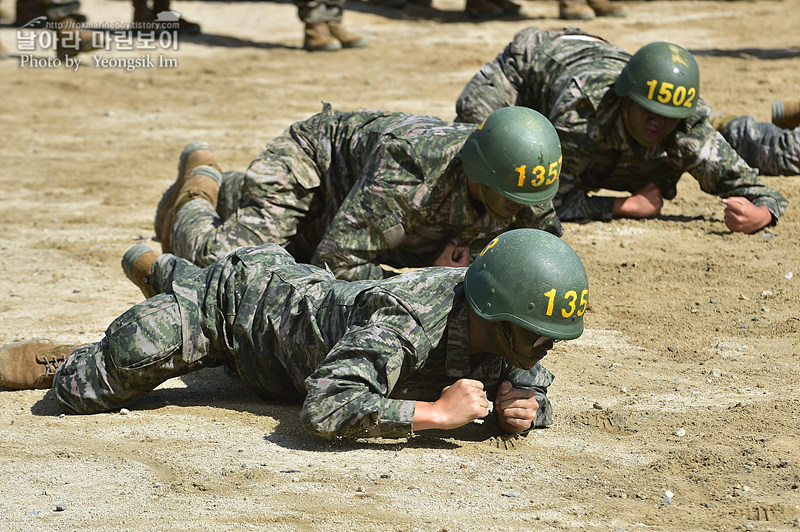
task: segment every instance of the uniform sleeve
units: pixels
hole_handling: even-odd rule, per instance
[[[413,203],[417,191],[423,183],[414,171],[416,166],[401,146],[384,146],[365,165],[362,176],[338,210],[318,245],[312,260],[313,264],[329,267],[337,278],[348,280],[383,279],[383,272],[377,260],[379,252],[396,248],[403,240],[412,220],[419,208]]]
[[[609,221],[613,215],[614,198],[594,195],[590,196],[580,177],[591,164],[594,156],[596,143],[586,140],[591,137],[589,132],[600,127],[599,120],[595,115],[594,106],[590,98],[584,96],[564,98],[559,105],[559,111],[553,122],[559,137],[564,158],[557,195],[553,202],[560,221],[591,220]],[[571,90],[565,94],[582,94],[578,87],[571,86]]]
[[[589,196],[586,191],[577,186],[578,180],[571,175],[562,172],[560,179],[559,191],[554,203],[558,218],[562,221],[592,220],[607,221],[612,220],[615,198],[604,196]]]
[[[686,169],[699,183],[703,191],[725,198],[735,196],[745,197],[755,205],[767,207],[772,214],[774,224],[782,216],[789,202],[777,191],[763,184],[758,176],[758,172],[749,166],[711,125],[704,119],[694,124],[686,135],[678,140],[680,150],[687,162]]]
[[[406,437],[412,435],[412,424],[416,401],[392,399],[388,397],[403,374],[414,370],[421,355],[424,359],[430,350],[430,343],[416,319],[390,296],[372,297],[359,305],[358,314],[368,316],[363,322],[354,324],[335,345],[314,373],[306,379],[307,395],[301,410],[301,419],[305,428],[311,433],[327,438],[384,437]],[[381,308],[373,311],[376,301]]]
[[[564,230],[551,201],[541,204],[528,206],[520,211],[515,218],[511,228],[531,228],[543,230],[560,237],[564,234]]]
[[[538,362],[534,367],[528,370],[524,370],[513,367],[507,377],[514,388],[519,388],[533,391],[539,404],[539,408],[531,428],[545,428],[551,426],[553,422],[553,414],[552,405],[547,396],[547,390],[554,380],[554,375]]]

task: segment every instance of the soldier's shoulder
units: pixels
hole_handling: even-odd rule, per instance
[[[448,304],[459,290],[459,286],[463,281],[467,268],[433,267],[415,269],[408,272],[383,280],[376,288],[387,292],[411,306],[421,305],[427,308],[432,304]]]

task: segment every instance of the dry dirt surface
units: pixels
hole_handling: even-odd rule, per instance
[[[126,411],[90,416],[62,416],[47,391],[0,391],[0,529],[17,531],[326,530],[338,531],[595,530],[601,531],[800,530],[800,318],[800,220],[794,203],[800,196],[799,177],[764,177],[791,201],[779,225],[755,235],[730,234],[722,222],[722,205],[685,175],[677,196],[656,220],[566,224],[565,239],[581,254],[591,278],[591,302],[586,333],[579,340],[559,344],[544,363],[557,377],[550,393],[555,406],[555,426],[516,440],[497,440],[479,423],[451,432],[423,433],[413,439],[333,443],[308,436],[297,423],[298,407],[262,402],[223,371],[207,371],[169,381]],[[152,220],[157,202],[173,178],[182,145],[197,138],[211,142],[225,167],[240,170],[283,128],[320,110],[322,100],[340,109],[379,108],[454,117],[454,101],[470,77],[523,27],[561,28],[556,1],[524,1],[521,18],[475,23],[465,17],[461,0],[434,0],[432,9],[413,6],[401,12],[351,1],[344,21],[370,39],[369,48],[314,55],[301,50],[301,26],[291,2],[175,1],[172,7],[203,24],[204,35],[181,39],[177,50],[114,47],[82,56],[79,68],[41,66],[54,53],[38,49],[24,66],[14,27],[0,27],[0,38],[14,56],[0,62],[3,91],[0,184],[0,344],[40,336],[74,344],[99,340],[108,322],[142,298],[121,272],[119,258],[135,242],[155,246]],[[702,94],[712,107],[769,120],[771,100],[800,97],[800,0],[752,2],[678,1],[631,2],[628,18],[590,20],[582,25],[631,51],[656,39],[678,42],[695,52],[702,71]],[[130,23],[131,4],[120,0],[84,0],[83,11],[97,24]],[[98,61],[141,58],[148,54],[155,64],[128,71]]]

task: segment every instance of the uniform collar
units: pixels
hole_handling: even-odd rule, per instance
[[[478,356],[470,357],[468,313],[468,305],[464,297],[460,297],[448,323],[446,365],[445,369],[447,376],[454,379],[469,378],[482,381],[487,387],[497,382],[503,370],[505,359],[502,355],[483,354]]]

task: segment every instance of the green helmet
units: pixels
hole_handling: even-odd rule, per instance
[[[505,197],[521,204],[532,205],[552,199],[556,195],[562,162],[561,146],[556,130],[546,117],[534,110],[526,107],[512,106],[496,110],[469,136],[461,151],[463,166],[468,178],[489,187]]]
[[[699,97],[699,71],[696,61],[690,52],[677,45],[665,42],[655,42],[644,46],[634,54],[617,79],[614,88],[617,95],[626,96],[653,113],[670,118],[687,118],[694,110]]]
[[[577,338],[584,332],[584,317],[588,301],[588,281],[586,272],[580,259],[572,248],[556,236],[538,229],[516,229],[502,234],[489,243],[467,270],[465,277],[465,294],[471,308],[479,317],[492,322],[507,321],[537,334],[555,339],[565,340]]]

